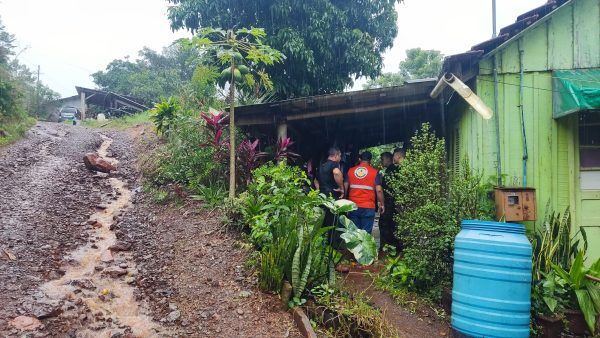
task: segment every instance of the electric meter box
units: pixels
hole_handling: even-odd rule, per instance
[[[536,207],[535,188],[517,187],[497,187],[495,190],[495,194],[496,216],[497,220],[514,221],[536,221]]]

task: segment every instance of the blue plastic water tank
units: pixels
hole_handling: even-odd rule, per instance
[[[531,245],[525,235],[525,227],[521,224],[471,220],[464,220],[462,224],[462,229],[455,239],[454,270],[451,323],[455,330],[465,335],[475,337],[529,337],[532,254]]]

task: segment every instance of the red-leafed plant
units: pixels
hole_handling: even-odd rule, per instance
[[[211,136],[209,144],[205,144],[202,146],[212,146],[216,148],[226,145],[229,139],[224,137],[224,132],[229,123],[229,117],[225,112],[220,112],[216,114],[202,112],[201,117],[206,121],[206,127],[209,131],[210,136]]]
[[[250,182],[251,178],[252,171],[257,168],[260,164],[261,159],[267,154],[259,151],[259,140],[257,139],[253,142],[247,139],[241,142],[238,147],[237,152],[237,169],[239,173],[239,179],[242,184],[246,185]]]
[[[292,162],[300,156],[300,155],[289,150],[289,147],[295,143],[288,137],[278,139],[276,152],[274,158],[274,160],[278,162],[283,160],[287,160],[288,162]]]
[[[229,116],[223,112],[219,112],[216,114],[203,112],[200,116],[204,119],[206,129],[208,133],[208,142],[200,145],[202,147],[208,147],[213,149],[213,160],[224,168],[226,167],[229,150],[229,138],[226,132],[227,127],[229,124]],[[223,175],[227,171],[223,169]]]

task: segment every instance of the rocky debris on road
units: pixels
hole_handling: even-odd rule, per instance
[[[109,173],[112,171],[116,171],[116,167],[113,164],[102,158],[96,153],[88,153],[83,157],[83,161],[87,169],[104,173]]]
[[[114,258],[110,250],[103,250],[101,254],[100,260],[105,263],[109,263],[114,261]],[[97,266],[95,267],[98,271],[99,268],[102,269],[104,268],[100,267]]]
[[[70,281],[70,285],[80,288],[88,290],[95,290],[96,288],[92,280],[88,279],[78,279]]]
[[[175,208],[171,205],[155,205],[150,197],[141,193],[134,196],[136,208],[127,213],[120,224],[119,240],[129,242],[139,271],[136,283],[145,298],[149,300],[153,318],[167,327],[176,327],[190,337],[237,337],[241,336],[258,337],[299,337],[299,333],[295,327],[290,315],[282,309],[277,297],[260,292],[256,284],[256,277],[243,267],[249,253],[240,247],[235,231],[221,231],[220,217],[202,209],[194,201]]]
[[[110,267],[103,270],[102,273],[103,274],[110,276],[112,278],[117,278],[123,276],[127,274],[127,270],[119,267],[113,267],[115,266],[111,267]]]
[[[131,248],[131,243],[126,242],[122,241],[120,241],[116,243],[108,248],[110,251],[114,252],[125,251],[129,251]]]
[[[116,194],[111,185],[112,180],[97,180],[109,174],[88,171],[81,161],[82,155],[96,150],[102,141],[100,134],[81,128],[49,123],[41,123],[22,140],[0,150],[0,201],[0,259],[0,337],[21,337],[20,329],[11,324],[17,317],[29,317],[41,321],[42,325],[38,327],[35,321],[31,321],[36,328],[33,336],[50,336],[54,337],[79,336],[96,322],[110,323],[110,332],[125,337],[132,332],[129,326],[116,322],[106,313],[96,317],[81,298],[96,299],[101,302],[96,286],[82,278],[71,279],[64,282],[67,287],[72,289],[72,295],[55,303],[38,292],[43,283],[50,280],[60,280],[65,274],[66,269],[76,263],[68,254],[87,243],[91,246],[98,244],[101,236],[92,236],[94,227],[86,222],[99,205],[113,201]],[[120,156],[119,178],[125,181],[132,178],[131,153],[121,150],[129,147],[129,139],[125,134],[115,133],[110,135],[115,141],[113,146],[121,149],[112,153]],[[102,270],[114,261],[114,257],[107,263],[98,262]],[[102,296],[108,300],[112,299],[111,293]],[[98,335],[105,336],[104,331],[98,331]],[[128,280],[122,280],[123,285],[127,285]]]
[[[34,317],[24,316],[18,316],[10,322],[11,326],[18,330],[25,331],[30,331],[38,329],[42,327],[43,325],[40,320]]]

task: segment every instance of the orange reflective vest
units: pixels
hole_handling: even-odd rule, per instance
[[[376,205],[376,199],[375,184],[378,171],[365,162],[349,169],[348,173],[349,193],[349,199],[355,203],[360,208],[364,208],[375,209]]]

